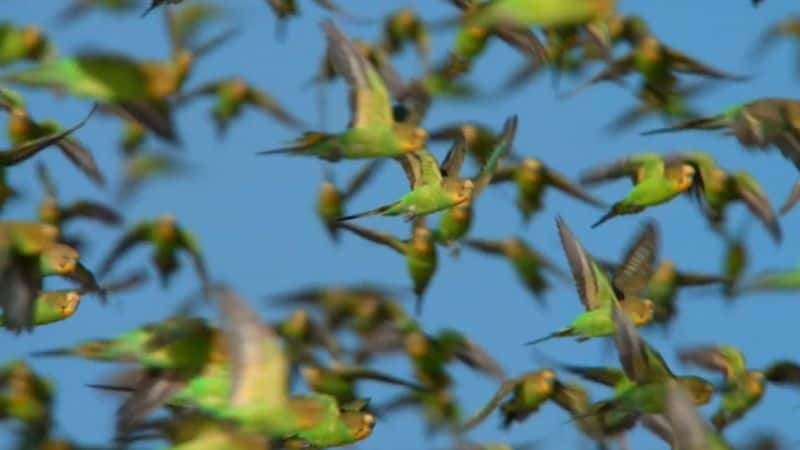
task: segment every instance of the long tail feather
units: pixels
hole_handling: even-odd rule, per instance
[[[57,349],[54,349],[34,352],[29,355],[35,357],[51,357],[66,356],[70,356],[74,355],[73,349],[68,348],[61,348]]]
[[[555,338],[559,336],[559,334],[557,333],[552,333],[547,335],[531,341],[526,342],[522,345],[536,345],[542,342],[544,342]]]
[[[727,124],[724,116],[711,116],[709,117],[702,117],[681,122],[673,126],[650,130],[640,133],[645,136],[673,132],[692,129],[717,129],[724,128]]]
[[[336,219],[336,222],[342,222],[347,221],[358,218],[375,215],[381,215],[395,205],[397,203],[391,203],[371,210],[351,215],[340,217]]]
[[[610,209],[608,212],[592,225],[591,224],[591,228],[595,228],[607,221],[618,215],[618,213],[615,208]]]

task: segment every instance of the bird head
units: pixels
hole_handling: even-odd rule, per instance
[[[525,158],[522,162],[520,168],[521,168],[520,175],[523,180],[529,182],[535,182],[541,177],[541,173],[543,169],[542,163],[536,159],[532,158]]]
[[[428,352],[429,344],[428,338],[422,332],[415,331],[407,335],[404,340],[404,345],[406,353],[413,358],[419,358],[423,356]]]
[[[695,182],[695,178],[699,173],[693,165],[687,164],[683,164],[677,169],[676,180],[676,185],[677,189],[681,192],[685,192],[693,186]]]
[[[400,145],[402,151],[408,153],[413,153],[423,149],[428,138],[428,132],[424,129],[413,124],[400,122],[395,124],[395,133],[399,136],[401,144]]]
[[[63,244],[56,244],[43,251],[39,258],[41,270],[46,273],[68,274],[75,271],[79,259],[79,255],[78,251],[67,245]]]
[[[43,223],[57,225],[61,217],[61,213],[58,207],[57,201],[53,197],[49,197],[44,199],[40,205],[38,212],[39,218]]]
[[[652,277],[657,280],[662,282],[667,281],[673,280],[675,276],[675,265],[673,261],[668,259],[664,259],[655,271]]]
[[[622,307],[628,312],[635,326],[640,326],[649,323],[652,319],[654,315],[654,305],[652,301],[648,299],[638,299],[635,298],[631,299],[627,299],[622,302]]]
[[[322,371],[318,367],[312,366],[307,366],[302,368],[301,373],[305,381],[311,389],[315,389],[321,384],[322,378]]]
[[[694,376],[684,376],[678,378],[678,382],[686,391],[695,405],[704,405],[709,402],[714,392],[714,387],[712,383],[700,377]]]
[[[48,45],[47,39],[38,26],[27,26],[22,31],[22,38],[23,44],[26,50],[26,54],[29,58],[38,59],[42,57],[46,52]]]
[[[57,304],[60,310],[61,317],[66,318],[70,317],[76,312],[78,307],[80,303],[81,297],[79,293],[74,291],[70,291],[62,295],[59,293]]]
[[[341,414],[342,420],[347,426],[348,429],[353,433],[353,437],[357,440],[363,440],[371,434],[376,424],[376,419],[372,414],[359,411],[346,411]]]
[[[455,180],[446,187],[449,192],[450,201],[451,201],[453,205],[459,205],[469,200],[474,188],[474,183],[468,179],[461,180]]]

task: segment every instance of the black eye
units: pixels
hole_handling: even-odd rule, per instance
[[[395,104],[392,110],[394,122],[404,122],[408,118],[409,112],[408,108],[402,104]]]

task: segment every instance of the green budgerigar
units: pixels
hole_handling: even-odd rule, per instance
[[[375,158],[384,157],[397,157],[423,150],[428,132],[412,123],[397,122],[393,114],[391,96],[382,77],[369,61],[358,50],[351,40],[329,20],[323,24],[332,61],[336,70],[346,81],[349,87],[351,119],[348,129],[340,134],[330,134],[319,132],[308,132],[302,136],[289,148],[265,151],[258,154],[270,154],[283,153],[314,156],[327,160]]]
[[[591,338],[614,335],[615,329],[611,313],[618,304],[638,327],[651,322],[653,315],[653,305],[651,301],[640,297],[640,293],[651,275],[655,259],[655,230],[650,226],[646,227],[628,250],[622,265],[610,281],[607,275],[588,254],[561,217],[556,220],[562,245],[569,264],[578,294],[586,310],[567,326],[548,335],[526,344],[536,344],[550,339],[564,337],[577,337],[580,342]]]
[[[544,303],[544,294],[550,289],[551,284],[545,276],[545,272],[563,279],[569,279],[566,274],[543,254],[533,248],[519,236],[502,240],[474,239],[469,239],[464,242],[468,247],[485,254],[505,257],[511,263],[516,272],[518,277],[523,283],[525,287],[539,303]]]
[[[408,271],[413,281],[414,291],[416,295],[416,304],[415,308],[418,314],[421,312],[423,295],[437,268],[437,253],[433,233],[426,227],[424,218],[416,218],[412,226],[411,238],[407,240],[402,240],[390,234],[349,223],[340,223],[339,226],[369,241],[388,247],[405,256]]]
[[[724,130],[726,135],[732,135],[747,149],[755,148],[765,150],[772,146],[778,148],[784,157],[792,161],[800,171],[800,101],[794,99],[769,97],[751,101],[730,107],[718,114],[686,120],[665,128],[647,131],[642,134],[648,135],[687,130]]]
[[[625,177],[630,177],[633,183],[633,188],[624,199],[615,203],[607,213],[592,225],[593,228],[618,215],[638,213],[649,207],[664,203],[691,189],[697,194],[702,193],[699,189],[703,182],[701,174],[694,165],[688,163],[675,166],[666,167],[664,159],[659,153],[642,153],[622,159],[609,165],[590,170],[581,176],[581,184],[593,184],[609,180]]]
[[[98,272],[101,276],[110,272],[120,258],[138,244],[149,243],[154,247],[152,258],[160,277],[162,284],[165,285],[169,282],[170,278],[179,267],[177,256],[178,251],[184,251],[188,253],[202,284],[204,290],[209,289],[209,278],[200,247],[193,233],[179,225],[174,216],[166,213],[154,220],[141,221],[120,238],[102,263]]]
[[[373,215],[393,216],[403,215],[409,220],[468,202],[473,204],[482,190],[489,184],[501,157],[509,151],[515,136],[517,120],[515,115],[506,121],[502,135],[490,158],[474,179],[463,179],[459,174],[466,155],[466,140],[461,138],[456,141],[441,165],[431,153],[424,149],[407,155],[399,159],[409,181],[411,190],[397,201],[366,212],[342,217],[337,220],[342,221]]]

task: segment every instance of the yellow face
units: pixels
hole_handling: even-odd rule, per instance
[[[704,405],[708,403],[713,395],[714,389],[713,385],[709,382],[701,378],[693,376],[678,377],[678,382],[682,385],[690,396],[692,401],[696,405]]]
[[[332,182],[328,181],[324,181],[320,189],[319,195],[320,201],[323,204],[328,205],[337,203],[341,201],[338,189],[336,187]]]
[[[76,311],[80,303],[80,295],[76,292],[70,292],[66,294],[65,302],[61,306],[61,314],[63,318],[71,317]]]
[[[530,158],[526,158],[521,164],[520,171],[518,176],[523,180],[529,183],[533,183],[537,181],[541,178],[541,174],[543,167],[541,163],[537,160]]]
[[[475,144],[478,139],[479,132],[476,126],[471,124],[461,126],[461,131],[467,144],[471,146]]]
[[[306,382],[312,389],[316,386],[319,386],[321,379],[321,371],[317,367],[305,366],[301,371],[303,377]]]
[[[680,166],[675,183],[678,191],[683,192],[687,190],[693,185],[696,172],[695,168],[693,166],[684,164]]]
[[[554,383],[557,377],[554,371],[550,369],[544,369],[539,372],[539,375],[537,385],[537,391],[541,393],[546,393],[552,391]]]
[[[654,306],[651,300],[647,299],[633,299],[628,301],[622,302],[624,308],[629,314],[631,319],[636,326],[640,326],[648,323],[652,320],[654,312]]]
[[[664,260],[655,271],[654,278],[660,281],[666,281],[670,280],[674,278],[675,272],[675,268],[674,263],[670,260]]]
[[[371,434],[376,422],[375,418],[372,414],[360,412],[347,412],[342,414],[345,423],[352,424],[353,435],[356,440],[361,440],[367,437]]]
[[[46,250],[42,257],[47,258],[49,264],[59,273],[63,274],[73,272],[76,268],[79,257],[78,251],[68,246],[61,244],[57,244]]]
[[[428,134],[426,130],[411,124],[397,123],[395,126],[395,131],[400,139],[400,147],[403,152],[409,153],[413,153],[423,149],[428,138]]]
[[[419,358],[423,356],[427,353],[428,349],[428,341],[426,337],[422,334],[418,332],[415,332],[408,335],[405,339],[404,345],[407,353],[413,358]]]
[[[234,78],[224,85],[227,94],[235,100],[239,101],[243,101],[247,95],[248,89],[248,85],[243,79],[239,78]]]
[[[39,27],[33,26],[25,28],[22,33],[22,39],[28,54],[34,57],[39,57],[45,46],[45,38]]]
[[[51,198],[46,198],[42,203],[39,209],[39,216],[42,222],[50,224],[58,224],[61,215],[56,201]]]
[[[471,196],[474,186],[473,182],[470,180],[460,180],[453,186],[447,186],[450,191],[450,199],[453,205],[458,205],[463,203],[469,200]]]
[[[469,26],[466,31],[468,35],[476,39],[482,39],[488,34],[489,30],[485,27],[473,26]]]
[[[158,219],[157,230],[157,234],[165,240],[171,240],[176,235],[177,231],[177,224],[176,220],[174,216],[170,214],[164,214]]]
[[[658,61],[660,57],[661,45],[658,40],[652,37],[648,36],[642,40],[639,50],[640,55],[648,62],[654,62]]]

